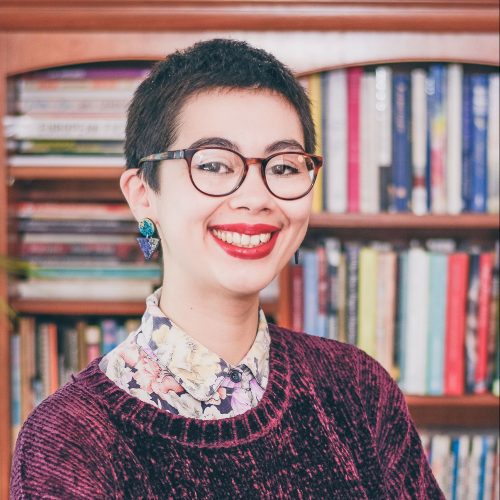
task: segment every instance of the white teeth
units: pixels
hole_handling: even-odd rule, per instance
[[[271,237],[271,233],[265,233],[253,235],[243,234],[238,233],[234,232],[229,232],[213,229],[212,233],[219,239],[230,244],[240,247],[251,248],[260,245],[269,241]]]

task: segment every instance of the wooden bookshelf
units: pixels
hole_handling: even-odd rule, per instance
[[[4,0],[0,6],[0,115],[5,115],[8,78],[31,70],[91,62],[161,59],[173,51],[202,39],[233,36],[270,51],[300,74],[347,66],[412,61],[443,61],[498,65],[500,58],[498,38],[499,13],[497,0],[388,0],[384,1],[298,0],[194,1],[155,0],[140,3],[133,0],[84,0],[70,4],[65,0]],[[31,200],[66,200],[78,197],[118,200],[120,195],[116,182],[122,169],[109,167],[77,168],[8,167],[6,160],[3,126],[0,121],[0,233],[0,255],[8,251],[8,206],[21,195]],[[347,237],[376,235],[377,239],[409,238],[413,236],[476,237],[490,241],[498,236],[498,216],[467,214],[455,216],[417,216],[409,214],[353,215],[349,214],[314,214],[311,219],[311,233],[335,233]],[[498,424],[498,398],[486,395],[454,398],[407,397],[410,409],[418,427],[496,428]],[[7,498],[11,460],[10,397],[9,321],[4,310],[0,309],[0,437],[0,498]],[[14,301],[10,304],[17,312],[26,314],[99,315],[142,314],[142,303],[111,302],[106,304],[88,302]],[[287,310],[280,303],[266,305],[266,310],[286,319]],[[0,270],[0,301],[8,301],[6,276]]]

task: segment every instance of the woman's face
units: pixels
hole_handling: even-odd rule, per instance
[[[221,197],[211,197],[197,191],[190,181],[186,160],[167,160],[160,165],[160,194],[153,196],[152,204],[163,248],[165,279],[182,280],[200,290],[242,296],[254,295],[268,285],[287,263],[304,238],[311,210],[312,192],[299,200],[287,201],[278,199],[267,190],[260,173],[260,165],[252,164],[242,185],[232,194]],[[190,98],[180,112],[178,138],[168,149],[173,150],[190,148],[194,143],[204,139],[204,146],[227,146],[247,157],[267,157],[273,152],[288,150],[300,151],[304,145],[302,129],[297,112],[283,97],[267,91],[239,90],[215,90],[201,93]],[[227,233],[262,234],[263,245],[250,249],[237,246],[239,236]],[[273,235],[270,242],[265,242],[270,231]],[[255,243],[256,235],[249,241]]]

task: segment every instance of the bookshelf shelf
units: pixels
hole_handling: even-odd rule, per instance
[[[499,398],[490,394],[482,395],[469,395],[452,397],[450,396],[407,396],[406,398],[412,417],[419,428],[431,427],[462,428],[467,427],[475,429],[497,429],[500,416],[499,410],[500,406]]]
[[[10,303],[13,310],[18,314],[41,315],[59,315],[70,316],[74,315],[111,316],[142,316],[145,306],[144,301],[68,301],[46,300],[28,300],[14,299]],[[266,314],[274,315],[277,311],[277,306],[276,302],[265,302],[261,304]]]

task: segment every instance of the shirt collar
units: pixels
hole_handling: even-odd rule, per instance
[[[224,379],[233,367],[223,359],[186,333],[166,316],[159,307],[161,287],[147,298],[145,312],[142,318],[141,326],[135,335],[135,342],[148,356],[154,360],[188,392],[199,401],[208,401],[215,393]],[[263,386],[267,381],[269,374],[269,354],[270,338],[268,325],[263,311],[260,307],[257,333],[253,345],[245,356],[237,366],[242,369],[246,366],[252,373],[259,385]]]

